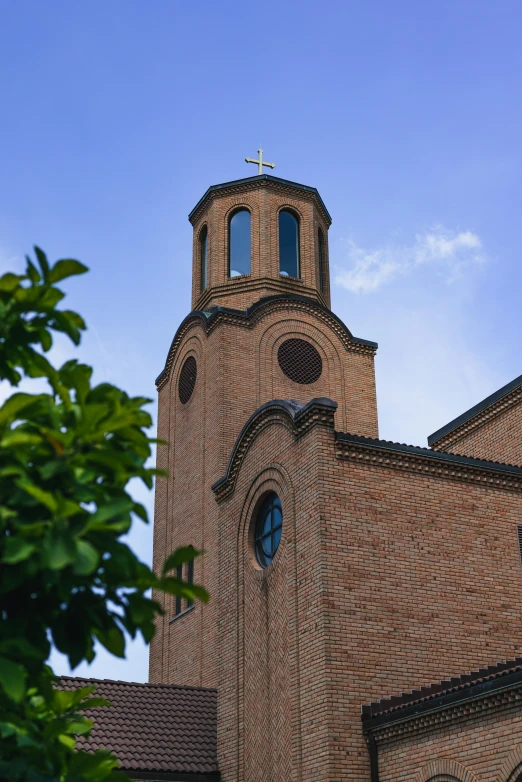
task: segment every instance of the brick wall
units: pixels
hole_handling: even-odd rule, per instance
[[[169,478],[157,480],[154,561],[157,569],[174,546],[191,543],[207,552],[195,564],[195,580],[206,585],[212,599],[173,621],[173,600],[165,599],[166,614],[151,647],[150,680],[219,687],[219,752],[223,782],[272,782],[275,778],[313,782],[369,779],[368,754],[360,723],[361,704],[522,653],[522,578],[516,533],[522,510],[521,485],[500,475],[440,464],[426,457],[394,455],[382,448],[344,447],[335,436],[334,421],[318,421],[305,433],[298,433],[287,412],[274,412],[239,450],[236,484],[217,501],[210,487],[224,474],[237,437],[253,412],[271,399],[294,399],[304,403],[317,396],[336,401],[335,428],[367,437],[378,437],[373,358],[374,349],[354,339],[319,305],[316,239],[318,224],[327,229],[327,219],[314,196],[263,185],[213,196],[195,215],[194,307],[205,308],[214,303],[244,309],[266,294],[305,292],[310,302],[287,298],[266,302],[247,318],[223,311],[209,321],[195,316],[185,324],[172,351],[160,386],[158,432],[170,445],[158,448],[158,464],[168,467]],[[282,543],[273,564],[262,572],[253,557],[251,532],[258,504],[269,489],[277,491],[283,502],[284,525]],[[226,281],[228,214],[241,203],[252,210],[252,277]],[[305,386],[288,380],[276,362],[280,343],[293,336],[311,341],[321,356],[323,371],[317,382]],[[277,265],[277,210],[287,204],[300,213],[302,282],[280,278]],[[206,219],[209,229],[209,290],[199,296],[198,232]],[[178,396],[178,376],[188,355],[197,359],[198,375],[192,398],[182,406]]]
[[[220,505],[220,656],[222,667],[219,683],[221,768],[224,780],[272,780],[276,771],[276,758],[285,779],[320,780],[369,780],[369,760],[361,725],[360,706],[366,703],[522,653],[522,575],[515,533],[522,510],[521,485],[509,489],[483,485],[483,477],[452,467],[451,477],[440,477],[441,467],[420,457],[417,462],[394,461],[383,447],[380,460],[366,460],[362,447],[343,454],[328,427],[316,427],[299,439],[280,420],[260,430],[243,459],[233,494]],[[282,546],[268,572],[260,573],[253,560],[252,544],[246,531],[255,516],[256,498],[277,485],[282,499],[285,529]]]
[[[435,448],[452,452],[511,464],[522,465],[522,389],[518,389],[508,400],[497,402],[491,409],[487,409],[473,419],[466,425],[458,428],[455,432],[451,432],[434,444]]]
[[[469,782],[517,782],[522,771],[522,709],[520,701],[496,705],[492,702],[487,711],[474,714],[478,704],[469,704],[462,714],[442,713],[438,724],[428,725],[405,723],[398,735],[378,741],[379,751],[379,782],[423,782],[444,773],[448,774],[447,779],[469,780]]]

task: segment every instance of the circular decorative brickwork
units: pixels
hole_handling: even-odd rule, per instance
[[[180,401],[182,404],[186,404],[192,395],[195,385],[197,376],[197,366],[195,358],[193,356],[189,356],[185,361],[182,367],[179,378],[178,391]]]
[[[320,354],[312,344],[304,340],[296,338],[285,340],[278,349],[278,362],[284,374],[295,382],[302,384],[309,384],[318,380],[322,372],[322,362]]]

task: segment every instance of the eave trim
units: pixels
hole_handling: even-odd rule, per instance
[[[315,425],[320,424],[327,426],[333,429],[335,412],[338,407],[337,403],[327,398],[314,398],[306,404],[302,404],[294,400],[272,400],[259,407],[249,418],[243,427],[235,442],[229,458],[225,474],[211,486],[217,500],[221,500],[233,491],[240,466],[251,444],[261,429],[278,418],[286,419],[292,429],[294,436],[299,437]]]
[[[428,436],[428,444],[430,446],[440,440],[448,434],[459,427],[468,422],[473,418],[502,399],[513,391],[522,386],[522,375],[521,375],[495,392],[432,434]]]

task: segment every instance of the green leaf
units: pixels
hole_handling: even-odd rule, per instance
[[[32,262],[28,255],[26,257],[27,267],[26,272],[27,276],[33,284],[40,282],[41,276]]]
[[[39,264],[41,269],[43,278],[46,283],[47,279],[49,270],[49,264],[46,255],[38,246],[34,246],[34,250]]]
[[[56,262],[48,274],[47,281],[52,284],[68,277],[85,273],[88,271],[88,267],[76,260],[70,259],[64,259]]]
[[[96,529],[103,528],[108,520],[110,521],[123,514],[126,514],[133,509],[134,503],[129,497],[114,500],[105,504],[98,508],[96,512],[92,515],[88,525],[88,529]]]
[[[0,291],[11,292],[17,287],[24,278],[21,276],[8,272],[0,277]]]
[[[37,435],[28,433],[16,429],[7,433],[0,442],[0,446],[7,448],[11,448],[23,445],[39,445],[41,442],[41,438]]]
[[[98,566],[99,560],[99,555],[95,548],[88,542],[80,539],[77,543],[77,552],[73,568],[74,573],[81,575],[88,575],[94,572]]]
[[[3,563],[12,565],[22,561],[30,557],[32,553],[36,550],[36,546],[28,541],[20,537],[11,536],[6,539],[4,553],[2,560]]]
[[[193,560],[202,553],[198,551],[191,545],[186,547],[181,547],[175,550],[166,560],[163,569],[164,576],[168,572],[173,570],[185,563]]]
[[[74,749],[76,744],[76,739],[72,736],[67,735],[62,733],[63,734],[58,735],[57,740],[69,749]]]
[[[21,480],[17,482],[18,486],[48,508],[51,512],[55,513],[59,507],[56,499],[50,492],[44,490],[27,480]]]
[[[53,341],[51,334],[48,330],[44,329],[40,329],[39,333],[40,335],[40,339],[42,347],[45,352],[49,351],[52,346]]]
[[[206,603],[209,599],[208,592],[201,586],[194,584],[189,584],[173,577],[164,577],[154,581],[154,587],[169,594],[176,595],[188,598],[196,598]]]
[[[101,644],[112,654],[117,657],[121,658],[125,658],[125,638],[121,630],[117,627],[113,627],[108,630],[95,629],[94,632]]]
[[[136,502],[135,504],[134,502],[133,509],[134,513],[145,522],[148,523],[148,514],[146,508],[141,504]]]
[[[77,549],[73,538],[65,534],[61,534],[57,533],[46,542],[43,553],[45,561],[51,570],[60,570],[74,562],[77,555]]]
[[[16,393],[11,395],[0,408],[0,425],[2,425],[6,422],[15,420],[16,414],[20,412],[29,405],[47,398],[45,394],[38,395],[34,395],[23,393]]]
[[[0,658],[0,684],[9,698],[18,703],[23,699],[25,692],[25,682],[27,674],[25,669],[21,664],[13,662],[6,658]]]

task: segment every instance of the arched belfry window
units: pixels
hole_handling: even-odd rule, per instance
[[[292,212],[288,210],[282,210],[279,214],[279,249],[280,275],[297,278],[300,276],[299,265],[299,224],[297,216]]]
[[[229,277],[233,277],[250,274],[251,270],[251,216],[249,210],[245,209],[239,209],[232,214],[229,223]]]
[[[201,231],[199,239],[200,261],[200,288],[201,292],[206,289],[208,282],[208,230],[206,224]]]
[[[324,236],[323,232],[321,228],[318,229],[318,262],[319,284],[320,292],[324,292],[326,287],[325,280],[325,251]]]

